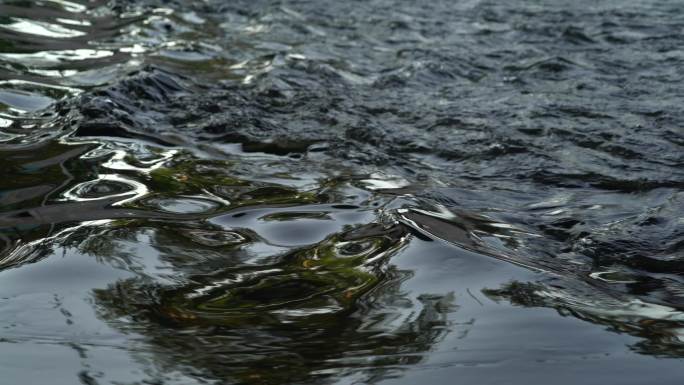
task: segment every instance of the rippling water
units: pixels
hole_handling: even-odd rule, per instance
[[[127,1],[1,0],[0,5],[0,297],[0,382],[10,384],[129,384],[434,383],[679,384],[684,373],[684,99],[684,15],[680,1],[435,1],[422,4],[408,1]]]

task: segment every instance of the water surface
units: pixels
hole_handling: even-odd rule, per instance
[[[0,1],[0,191],[0,383],[55,384],[382,384],[680,383],[684,370],[684,125],[682,82],[684,14],[678,1],[435,1],[423,4],[407,1],[118,1]]]

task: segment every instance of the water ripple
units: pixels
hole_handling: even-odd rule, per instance
[[[444,1],[417,4],[400,0],[368,2],[178,1],[7,1],[0,2],[0,161],[4,177],[0,187],[0,318],[4,326],[0,352],[10,365],[1,366],[15,383],[35,383],[33,373],[49,373],[56,383],[116,383],[363,383],[480,382],[528,383],[530,371],[539,382],[576,383],[587,378],[608,378],[619,365],[627,382],[647,383],[656,369],[664,382],[678,383],[679,361],[684,355],[684,219],[684,162],[680,82],[683,19],[676,1],[603,3]],[[48,371],[17,369],[27,353],[33,363],[58,362]]]

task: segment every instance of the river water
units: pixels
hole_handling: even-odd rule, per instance
[[[0,384],[363,384],[680,384],[684,369],[684,15],[679,0],[535,1],[353,1],[1,0],[0,13]]]

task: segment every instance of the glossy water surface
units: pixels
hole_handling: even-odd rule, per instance
[[[680,1],[485,1],[360,1],[0,0],[0,384],[9,384],[465,384],[680,384],[684,373],[684,181],[684,9]]]

